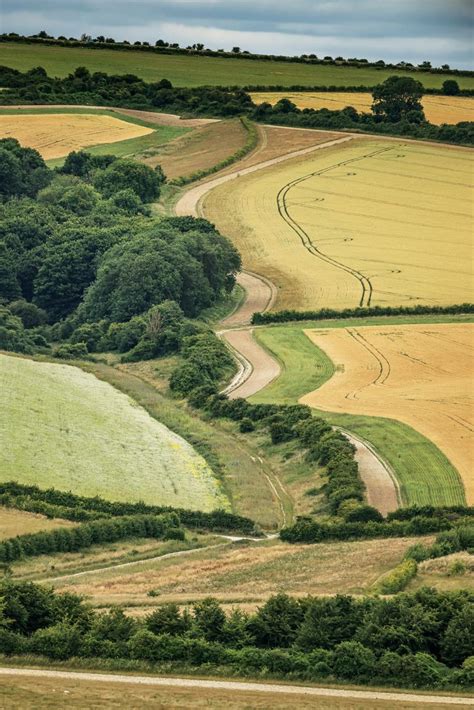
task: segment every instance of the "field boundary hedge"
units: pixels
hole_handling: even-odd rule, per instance
[[[0,543],[0,562],[8,563],[24,558],[60,552],[74,552],[90,547],[95,544],[102,544],[132,537],[164,539],[184,539],[184,531],[180,524],[179,516],[173,513],[155,516],[149,515],[125,516],[113,519],[100,519],[70,528],[60,528],[49,531],[22,535],[7,539]]]
[[[258,142],[258,132],[255,124],[243,116],[238,117],[247,133],[247,139],[244,145],[230,156],[211,167],[206,169],[196,171],[187,176],[183,176],[172,180],[167,184],[174,186],[182,186],[204,178],[212,174],[216,173],[243,158],[253,151]]]
[[[426,306],[422,305],[406,307],[373,306],[364,308],[360,307],[338,310],[326,308],[312,311],[285,310],[274,312],[257,312],[252,315],[251,321],[253,325],[299,321],[328,320],[337,320],[351,318],[360,318],[405,315],[443,315],[474,314],[474,303],[465,303],[456,305],[442,306]]]
[[[141,502],[135,503],[113,502],[97,497],[84,497],[54,489],[43,490],[37,487],[20,484],[16,482],[0,483],[0,504],[9,507],[42,514],[50,518],[58,517],[75,521],[82,521],[100,518],[136,515],[151,515],[176,514],[183,525],[191,529],[226,532],[231,531],[256,535],[255,522],[247,518],[220,510],[209,512],[195,511],[164,506],[152,506]]]
[[[128,42],[104,41],[69,39],[61,39],[53,37],[31,37],[14,34],[3,33],[0,37],[0,42],[5,42],[28,44],[38,44],[71,48],[100,49],[120,51],[143,52],[170,55],[201,56],[228,59],[239,59],[255,61],[278,62],[305,64],[312,66],[318,65],[359,68],[374,68],[380,70],[396,69],[398,71],[423,74],[435,74],[474,77],[474,70],[436,67],[420,67],[413,65],[386,63],[382,60],[371,62],[365,59],[329,59],[314,57],[308,55],[296,56],[261,54],[243,51],[236,52],[228,51],[221,51],[204,48],[203,49],[152,45],[142,43],[137,45]]]

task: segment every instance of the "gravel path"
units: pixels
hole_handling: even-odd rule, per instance
[[[6,677],[10,676],[65,679],[75,681],[84,681],[122,683],[155,686],[163,686],[185,688],[201,688],[204,692],[209,689],[229,690],[237,692],[246,691],[279,694],[342,698],[350,698],[358,700],[389,700],[395,703],[416,702],[426,705],[443,703],[447,705],[455,705],[465,708],[474,707],[474,699],[441,695],[422,695],[411,693],[401,693],[378,691],[352,690],[267,683],[241,682],[222,680],[205,680],[186,678],[153,677],[149,676],[63,671],[0,667],[0,676]]]

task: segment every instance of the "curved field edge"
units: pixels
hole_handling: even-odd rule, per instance
[[[137,501],[146,499],[150,503],[208,511],[219,508],[229,508],[229,503],[218,480],[204,458],[193,449],[192,445],[155,418],[128,396],[93,375],[71,365],[43,362],[0,354],[0,379],[3,397],[3,406],[0,412],[0,428],[4,443],[1,454],[1,480],[71,490],[80,495],[100,495],[117,501]]]
[[[146,156],[147,151],[153,151],[163,145],[191,131],[189,127],[159,126],[149,121],[114,110],[79,107],[9,109],[0,107],[0,116],[51,115],[63,114],[68,115],[93,115],[105,116],[128,123],[151,129],[153,131],[142,136],[129,138],[109,143],[103,142],[82,148],[89,153],[96,155],[112,154],[119,158],[132,157],[139,159]],[[50,168],[63,166],[66,155],[56,158],[52,158],[46,161]]]
[[[393,469],[399,484],[403,505],[427,504],[442,505],[466,504],[465,491],[459,474],[444,454],[428,439],[411,427],[395,420],[361,415],[340,414],[314,409],[315,414],[323,417],[332,425],[341,427],[370,443]],[[350,325],[363,325],[364,321],[353,319],[347,321],[307,323],[303,326],[282,326],[255,329],[255,336],[260,344],[271,352],[282,363],[282,375],[263,390],[251,398],[253,402],[295,403],[305,394],[318,388],[332,376],[335,367],[327,355],[309,341],[303,331],[303,327],[314,328],[346,327]],[[424,322],[451,322],[459,320],[451,316],[445,319],[423,318],[416,319],[392,318],[367,319],[366,324],[376,325],[381,324]],[[472,321],[472,317],[460,317],[461,322]]]

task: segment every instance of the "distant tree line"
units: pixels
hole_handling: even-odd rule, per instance
[[[254,535],[258,534],[253,520],[221,510],[207,512],[173,508],[168,506],[153,506],[142,502],[132,503],[108,501],[97,496],[92,498],[80,496],[73,493],[51,489],[43,490],[35,486],[30,486],[12,482],[0,483],[0,504],[6,506],[43,514],[50,518],[60,518],[79,521],[108,517],[151,515],[176,514],[183,525],[192,530],[203,530],[219,532],[235,532]]]
[[[107,519],[99,519],[68,528],[62,527],[47,531],[22,535],[0,541],[0,562],[7,564],[18,560],[45,554],[53,554],[61,552],[75,552],[92,546],[96,544],[103,544],[130,538],[185,539],[184,529],[180,527],[180,519],[176,513],[160,515],[144,515],[126,516]]]
[[[149,670],[172,672],[192,671],[216,675],[290,679],[302,682],[345,682],[414,688],[468,690],[474,686],[474,640],[473,593],[468,591],[444,592],[424,588],[413,594],[402,594],[390,599],[346,596],[293,598],[283,594],[274,595],[252,614],[236,609],[226,614],[216,599],[208,597],[183,610],[173,603],[161,604],[142,619],[130,618],[119,607],[100,613],[92,610],[79,596],[71,593],[58,594],[44,585],[6,580],[0,585],[0,651],[8,657],[34,654],[52,661],[85,660],[96,667],[107,668],[108,663],[122,661],[122,668]]]
[[[239,88],[231,90],[218,87],[176,88],[166,79],[153,83],[147,83],[133,75],[112,76],[101,72],[90,73],[85,67],[79,67],[71,74],[62,79],[49,77],[41,66],[23,73],[7,67],[0,67],[0,85],[6,88],[0,93],[0,103],[4,105],[19,104],[43,104],[54,103],[104,105],[163,111],[188,115],[224,117],[242,115],[259,122],[295,127],[327,129],[374,133],[468,145],[474,144],[474,123],[465,121],[454,125],[445,124],[438,126],[427,122],[420,102],[424,89],[421,83],[410,77],[392,76],[373,88],[374,103],[372,113],[359,113],[352,105],[340,110],[300,108],[284,97],[273,106],[267,101],[255,106],[248,93]]]
[[[230,52],[223,49],[214,50],[207,48],[201,43],[195,43],[181,48],[177,42],[172,43],[159,39],[153,45],[146,41],[142,42],[117,41],[113,38],[100,35],[94,38],[84,33],[80,38],[62,36],[55,38],[44,30],[35,35],[26,36],[15,33],[5,33],[0,36],[0,42],[12,42],[69,47],[73,48],[82,47],[90,49],[101,49],[129,51],[138,51],[151,53],[193,55],[223,58],[236,58],[259,61],[298,63],[313,65],[347,66],[363,69],[369,67],[380,70],[393,69],[400,71],[418,72],[438,74],[451,74],[459,76],[474,76],[474,72],[470,70],[458,69],[451,69],[448,64],[444,64],[440,67],[433,67],[430,61],[424,61],[418,65],[403,61],[392,63],[382,60],[370,61],[365,58],[350,58],[325,56],[320,58],[313,53],[296,56],[261,54],[246,51],[237,46],[233,47]]]
[[[405,315],[409,316],[424,315],[441,315],[446,314],[453,315],[474,313],[474,304],[465,303],[451,306],[429,306],[425,305],[405,306],[380,306],[348,308],[340,310],[325,308],[309,311],[284,310],[273,312],[254,313],[252,317],[252,324],[259,325],[296,321],[359,318]]]

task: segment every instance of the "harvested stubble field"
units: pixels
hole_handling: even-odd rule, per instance
[[[307,65],[298,63],[198,56],[170,55],[151,52],[77,48],[6,42],[0,44],[0,64],[24,71],[39,66],[44,67],[49,74],[55,76],[66,76],[80,66],[86,67],[92,72],[105,72],[111,74],[134,74],[147,81],[156,82],[164,78],[168,79],[176,86],[215,86],[276,85],[289,86],[297,84],[311,86],[323,85],[346,86],[375,86],[397,71],[392,69],[361,68],[325,65]],[[474,77],[418,72],[403,72],[403,76],[412,76],[431,88],[441,87],[445,79],[454,78],[462,88],[474,88]]]
[[[301,402],[319,409],[342,413],[371,415],[399,420],[413,428],[434,442],[456,468],[462,479],[468,504],[474,503],[474,390],[471,377],[473,368],[474,328],[472,324],[452,324],[380,326],[340,329],[308,330],[307,335],[335,364],[335,374],[316,390],[301,398]],[[405,475],[400,478],[402,489],[413,488],[410,499],[424,498],[424,489],[429,491],[434,482],[431,470],[420,470],[415,481]],[[459,481],[446,466],[445,477],[435,485],[441,485],[447,504],[459,503]]]
[[[6,539],[20,535],[52,530],[59,527],[68,527],[74,525],[74,523],[59,519],[49,519],[42,515],[0,506],[0,540]]]
[[[46,160],[63,157],[72,151],[102,144],[115,143],[144,136],[153,133],[153,129],[111,116],[92,113],[88,114],[49,113],[45,114],[11,115],[4,114],[0,116],[0,138],[14,137],[24,146],[37,149]]]
[[[378,540],[311,545],[288,545],[276,540],[253,543],[237,542],[216,546],[187,555],[144,563],[134,568],[110,570],[81,577],[65,578],[54,582],[54,588],[86,595],[95,606],[121,605],[146,608],[169,601],[187,603],[210,595],[227,604],[244,604],[247,609],[260,603],[276,592],[283,592],[297,596],[340,593],[363,593],[368,591],[380,576],[398,564],[407,548],[421,538],[396,538],[389,541]],[[158,595],[156,600],[149,597],[150,589]]]
[[[319,93],[305,92],[257,92],[250,95],[256,104],[267,102],[273,105],[283,98],[289,99],[300,109],[309,108],[318,110],[324,108],[332,110],[340,110],[352,105],[358,112],[370,112],[373,100],[371,92],[323,92]],[[453,124],[464,121],[472,121],[474,114],[474,98],[470,97],[448,96],[434,96],[426,95],[422,101],[426,118],[429,122],[439,125],[444,123]]]
[[[413,428],[399,421],[379,417],[315,410],[317,415],[369,442],[391,467],[402,486],[403,502],[408,505],[421,504],[445,505],[455,501],[462,504],[465,499],[464,490],[456,470],[434,443]],[[472,323],[472,316],[460,315],[456,316],[399,316],[359,319],[328,320],[298,324],[277,325],[255,329],[255,336],[260,344],[279,360],[282,370],[280,376],[264,389],[252,397],[252,402],[294,404],[304,395],[318,388],[332,376],[335,366],[324,351],[311,342],[304,332],[304,327],[318,330],[348,328],[359,328],[363,326],[396,326],[404,324],[425,324],[456,322],[460,324]],[[428,470],[430,486],[418,484]],[[453,487],[445,483],[457,481],[457,494],[453,501]]]
[[[305,309],[323,307],[339,308],[369,305],[451,304],[474,300],[471,265],[472,249],[473,159],[471,151],[443,146],[355,138],[347,143],[276,165],[216,187],[204,201],[204,214],[233,240],[243,255],[244,267],[268,277],[280,288],[275,308]]]
[[[146,500],[150,504],[162,504],[193,509],[206,510],[230,506],[219,483],[203,458],[183,439],[152,417],[128,397],[107,384],[73,366],[54,364],[0,354],[0,389],[2,393],[2,407],[0,411],[0,433],[3,444],[0,454],[0,476],[3,481],[15,480],[21,483],[74,491],[78,495],[92,496],[99,495],[111,500],[126,501]]]

